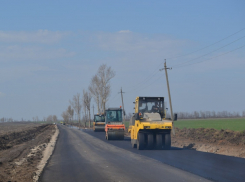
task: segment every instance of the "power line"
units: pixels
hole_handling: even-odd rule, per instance
[[[223,48],[236,42],[244,38],[245,38],[245,36],[244,36],[242,37],[241,37],[231,42],[230,43],[223,46],[210,52],[198,57],[191,60],[180,63],[177,64],[172,66],[173,67],[175,67],[179,65],[185,64],[189,62],[191,62],[195,60],[199,59],[208,55]]]
[[[197,50],[190,53],[169,58],[166,59],[172,59],[174,58],[186,56],[194,53],[207,48],[212,46],[220,42],[222,42],[222,41],[231,37],[234,35],[235,35],[244,30],[245,30],[245,28],[242,29],[220,40],[209,45]],[[127,89],[128,88],[132,88],[132,90],[127,91],[129,92],[133,92],[131,91],[137,90],[138,87],[144,83],[150,81],[152,77],[153,78],[158,72],[158,67],[152,74],[148,76],[143,80],[139,82],[137,82],[134,86],[130,87],[130,86],[125,88]],[[208,55],[229,45],[245,37],[244,35],[243,37],[242,37],[238,39],[215,50],[201,56],[200,56],[197,58],[187,61],[188,62],[195,61],[193,60],[199,59]],[[173,66],[172,67],[178,66],[179,65],[187,63],[185,61],[184,63],[180,63]],[[159,67],[164,63],[162,62],[157,66]]]
[[[172,59],[186,56],[197,52],[212,46],[223,41],[224,40],[229,38],[233,36],[234,35],[235,35],[244,30],[245,30],[245,28],[244,28],[240,30],[222,39],[218,41],[204,47],[192,52],[185,54],[184,54],[177,56],[166,58],[168,59]]]
[[[145,89],[146,88],[150,86],[160,79],[161,78],[162,78],[162,75],[160,75],[160,77],[159,77],[149,84],[144,86],[145,87],[139,87],[130,91],[131,92],[126,92],[128,93],[132,93],[134,91],[139,91],[140,89],[140,91]]]
[[[149,80],[155,76],[158,72],[158,70],[160,68],[156,68],[158,69],[155,69],[155,71],[151,74],[141,81],[136,83],[135,85],[130,87],[131,86],[127,87],[126,86],[126,90],[128,88],[134,88],[132,89],[133,91],[135,87],[136,88],[138,88],[139,85],[143,85],[141,84],[149,81]],[[157,66],[159,67],[164,63],[162,62]],[[129,90],[130,93],[132,91],[130,90]]]
[[[242,46],[237,48],[222,54],[212,57],[208,59],[193,63],[192,63],[185,65],[176,66],[175,68],[179,68],[191,65],[196,64],[210,60],[224,55],[227,54],[228,54],[235,51],[240,49],[244,47],[245,47],[245,45]]]

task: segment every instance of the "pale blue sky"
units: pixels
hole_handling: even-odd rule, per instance
[[[240,111],[245,110],[244,84],[245,72],[245,40],[245,1],[217,1],[121,1],[109,0],[106,1],[1,1],[0,10],[0,117],[11,117],[17,120],[22,118],[29,119],[37,115],[40,119],[54,113],[61,119],[61,113],[69,106],[69,101],[76,92],[82,93],[82,89],[87,89],[91,78],[96,72],[99,66],[104,63],[111,66],[116,72],[116,76],[112,81],[112,94],[107,106],[121,106],[120,95],[116,93],[123,87],[126,112],[133,112],[133,102],[136,96],[165,96],[168,101],[164,72],[159,72],[158,69],[163,67],[163,61],[167,57],[167,65],[174,68],[168,72],[174,111],[186,111],[190,112],[195,110]],[[205,49],[192,53],[197,50],[223,39],[225,39]],[[191,63],[187,66],[177,65],[185,62]],[[187,55],[171,59],[176,56]],[[227,53],[238,48],[238,50]],[[202,62],[197,64],[192,63]]]

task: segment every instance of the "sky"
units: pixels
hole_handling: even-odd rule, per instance
[[[133,102],[137,96],[163,96],[168,106],[168,95],[164,71],[159,71],[164,65],[165,58],[168,66],[173,68],[168,71],[172,102],[174,112],[213,111],[232,111],[240,112],[245,110],[245,22],[245,1],[239,0],[195,1],[197,0],[175,1],[116,0],[66,1],[34,1],[26,0],[20,1],[1,1],[0,13],[0,117],[11,117],[15,120],[29,120],[37,116],[41,119],[50,115],[57,115],[60,120],[62,112],[66,110],[73,95],[87,89],[91,79],[96,73],[100,65],[105,64],[113,69],[117,75],[111,80],[111,95],[106,107],[117,107],[121,105],[121,97],[118,93],[122,87],[126,114],[133,111]],[[93,100],[92,105],[96,106]]]

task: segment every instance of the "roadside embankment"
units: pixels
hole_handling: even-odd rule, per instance
[[[190,129],[180,129],[176,128],[175,135],[172,135],[172,146],[175,147],[186,148],[195,150],[200,151],[213,153],[232,156],[245,158],[245,131],[240,132],[240,131],[223,130],[207,129],[203,128],[195,129],[194,128]]]

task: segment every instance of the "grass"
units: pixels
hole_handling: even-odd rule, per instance
[[[222,118],[220,119],[195,119],[183,120],[179,120],[174,122],[174,126],[180,128],[180,129],[185,128],[211,128],[219,130],[222,129],[227,129],[235,131],[244,131],[245,129],[245,118]],[[128,127],[129,125],[129,121],[125,121],[125,127],[129,128]]]
[[[223,129],[227,129],[235,131],[244,131],[245,129],[245,118],[227,118],[223,119],[197,119],[183,120],[179,120],[174,122],[174,126],[181,129],[184,128],[213,128],[218,130]]]
[[[129,126],[129,121],[124,121],[125,127],[128,128]]]

